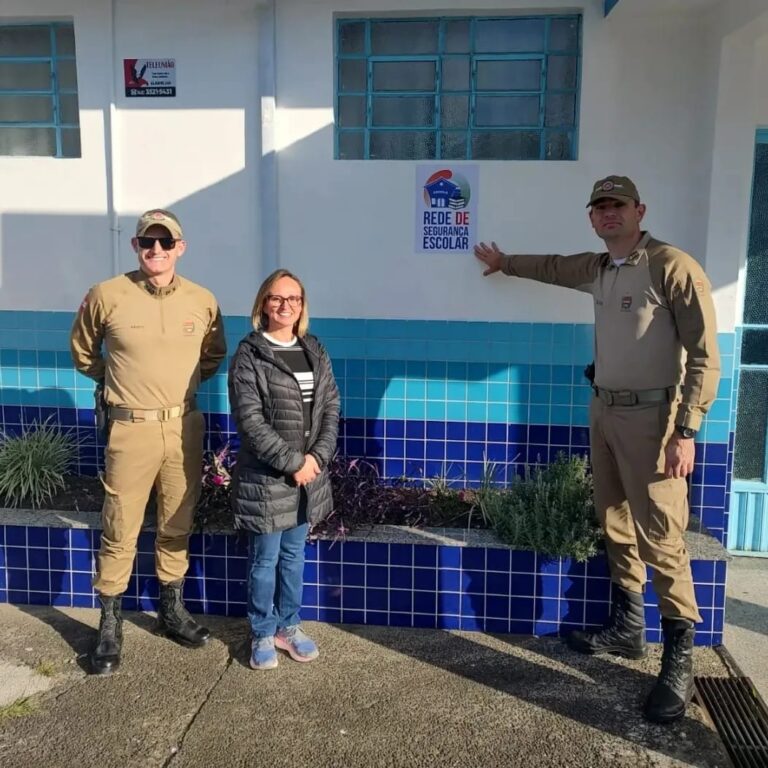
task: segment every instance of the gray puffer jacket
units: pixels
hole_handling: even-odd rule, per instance
[[[322,472],[306,487],[308,519],[313,524],[330,514],[333,504],[327,466],[336,451],[340,402],[338,390],[327,353],[315,336],[307,335],[298,341],[305,351],[314,375],[314,395],[310,436],[305,438],[302,398],[298,382],[289,368],[275,356],[269,344],[260,331],[254,331],[241,341],[230,365],[228,386],[231,407],[241,442],[233,480],[232,501],[236,528],[264,534],[285,530],[297,526],[300,491],[291,476],[302,467],[306,452],[315,457]]]

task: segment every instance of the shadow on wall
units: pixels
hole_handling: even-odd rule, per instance
[[[76,311],[90,287],[117,274],[138,269],[137,258],[131,244],[139,211],[120,216],[119,250],[117,257],[118,271],[113,271],[113,242],[109,215],[73,215],[0,213],[0,306],[7,310]],[[258,262],[254,257],[254,240],[232,226],[220,226],[217,222],[228,220],[230,202],[251,199],[249,174],[242,170],[199,192],[175,201],[159,201],[148,194],[146,200],[146,209],[163,203],[180,217],[188,247],[179,264],[179,273],[207,287],[220,299],[222,312],[229,315],[234,307],[250,306],[261,279]],[[236,269],[221,268],[223,263],[237,265]],[[174,172],[170,167],[155,172]],[[244,222],[246,230],[253,228],[249,222]],[[41,250],[40,242],[50,244]],[[66,244],[58,249],[55,244]]]

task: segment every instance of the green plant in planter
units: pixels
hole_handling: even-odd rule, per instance
[[[20,435],[12,437],[0,432],[0,497],[6,505],[14,508],[28,502],[35,509],[50,501],[54,493],[65,488],[65,476],[77,453],[77,440],[71,433],[62,431],[47,420],[41,424],[34,423],[24,429]]]
[[[524,475],[515,479],[509,487],[501,488],[486,484],[478,491],[478,501],[485,517],[489,520],[500,539],[512,547],[537,551],[557,557],[571,557],[581,562],[597,553],[601,538],[601,533],[595,514],[592,496],[592,478],[588,471],[587,458],[560,453],[551,465],[526,469]]]

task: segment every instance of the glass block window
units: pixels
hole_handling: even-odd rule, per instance
[[[81,156],[74,30],[70,22],[28,25],[0,25],[0,155],[28,156],[77,157]]]
[[[738,411],[734,459],[734,476],[740,480],[764,483],[766,467],[766,424],[768,424],[768,370],[742,370],[740,375]]]
[[[363,19],[342,19],[337,22],[336,56],[335,157],[339,159],[480,159],[503,160],[576,160],[580,57],[580,19],[579,15],[493,18]]]
[[[748,246],[742,333],[734,456],[734,479],[768,484],[768,223],[768,132],[761,131],[758,135],[755,159],[749,242]]]

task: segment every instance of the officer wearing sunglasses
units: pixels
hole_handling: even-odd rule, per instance
[[[95,584],[102,610],[97,643],[90,657],[93,673],[110,674],[120,663],[122,643],[121,597],[128,585],[147,502],[153,485],[157,492],[156,574],[160,583],[158,631],[187,646],[200,647],[209,640],[209,632],[192,618],[183,605],[182,590],[188,564],[188,540],[200,491],[204,428],[203,414],[196,408],[195,395],[201,381],[214,375],[226,353],[223,324],[216,299],[210,291],[176,274],[176,263],[187,247],[178,218],[168,210],[152,209],[140,216],[132,245],[138,257],[139,269],[98,284],[89,291],[76,317],[71,334],[71,350],[76,369],[103,385],[110,424],[105,460],[103,530]]]

